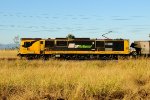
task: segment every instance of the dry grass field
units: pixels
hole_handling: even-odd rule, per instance
[[[18,51],[16,50],[0,50],[0,58],[17,58],[17,56],[16,56]]]
[[[62,100],[115,100],[113,99],[120,100],[120,99],[127,100],[150,100],[150,60],[146,59],[140,59],[138,60],[129,60],[107,61],[90,60],[88,61],[76,61],[54,60],[45,61],[39,60],[34,60],[30,61],[24,60],[18,60],[12,61],[4,60],[0,60],[0,98],[4,100]],[[16,53],[8,51],[5,55],[16,55],[8,53]],[[7,52],[7,51],[1,51],[0,53]]]

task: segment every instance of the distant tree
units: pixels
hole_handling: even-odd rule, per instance
[[[14,48],[19,49],[19,38],[20,40],[19,36],[15,36],[13,39],[14,42],[16,46],[16,47]]]
[[[72,34],[68,34],[66,38],[70,39],[74,39],[76,37]]]

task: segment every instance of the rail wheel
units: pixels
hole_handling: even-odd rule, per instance
[[[138,56],[137,52],[135,51],[134,50],[131,54],[131,55],[133,58],[137,58]]]

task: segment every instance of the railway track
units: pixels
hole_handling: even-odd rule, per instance
[[[16,58],[0,58],[0,61],[3,61],[6,60],[6,61],[16,61],[16,60],[29,60],[29,59],[26,59],[24,58],[24,59],[18,58],[16,57]],[[120,58],[118,60],[131,60],[132,59],[132,60],[137,60],[137,59],[146,59],[146,60],[150,60],[150,58],[140,57],[139,58],[128,58],[128,59]],[[44,61],[48,61],[48,60],[67,60],[70,61],[70,60],[73,60],[73,59],[58,59],[58,58],[52,58]],[[87,61],[87,60],[91,60],[92,61],[92,60],[98,60],[98,59],[78,59],[79,61]],[[44,59],[30,59],[30,60],[44,60]],[[99,61],[104,61],[104,60],[101,60],[99,59]],[[75,59],[74,59],[75,60]],[[107,60],[108,60],[108,59]]]

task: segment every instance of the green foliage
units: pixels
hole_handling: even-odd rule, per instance
[[[68,34],[66,38],[70,39],[74,39],[76,37],[72,34]]]

